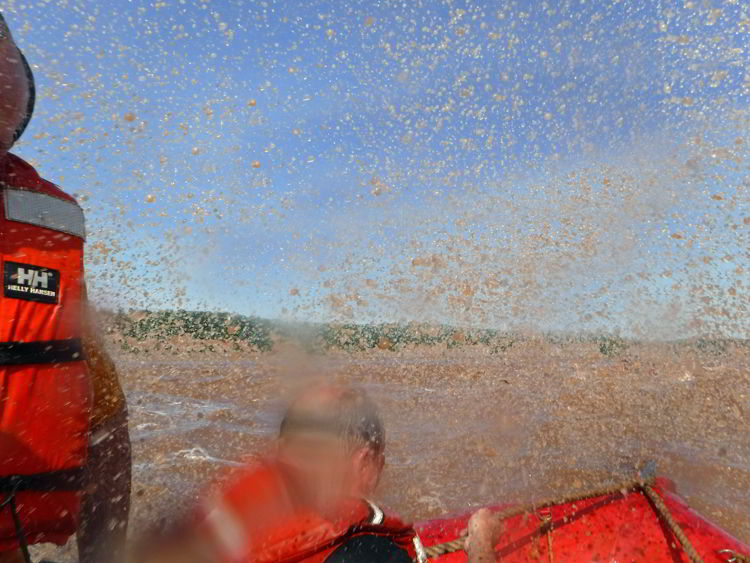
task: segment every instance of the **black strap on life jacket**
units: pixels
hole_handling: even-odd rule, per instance
[[[69,469],[26,475],[20,475],[0,476],[0,493],[14,493],[26,491],[41,492],[70,491],[77,491],[83,489],[84,477],[83,468],[78,467]]]
[[[62,340],[54,340],[27,342],[0,342],[0,366],[13,366],[31,364],[49,364],[79,361],[84,360],[82,344],[80,339],[66,339]]]
[[[24,563],[32,563],[32,561],[28,547],[28,543],[19,514],[16,499],[16,489],[8,491],[5,499],[0,504],[0,510],[7,506],[11,514],[17,539],[19,543],[19,547],[23,557]]]
[[[4,500],[0,501],[0,511],[7,507],[10,512],[14,525],[16,537],[25,563],[32,563],[26,536],[19,513],[17,499],[17,493],[30,491],[39,492],[70,491],[77,491],[83,488],[84,477],[83,467],[29,475],[16,475],[0,477],[0,494],[4,495]]]

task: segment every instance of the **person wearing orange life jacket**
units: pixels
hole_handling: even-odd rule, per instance
[[[368,499],[378,484],[384,465],[385,434],[382,421],[375,405],[362,390],[337,386],[322,386],[307,389],[291,405],[282,421],[276,446],[270,456],[252,461],[229,477],[216,493],[209,495],[201,505],[199,515],[188,533],[171,542],[162,542],[145,557],[141,553],[136,560],[151,563],[215,563],[312,562],[316,563],[377,562],[399,563],[425,559],[423,548],[413,527],[386,513]]]
[[[27,544],[50,542],[61,544],[77,531],[81,562],[110,561],[122,542],[129,507],[130,447],[127,431],[125,401],[112,363],[95,337],[96,332],[87,309],[83,275],[84,217],[75,199],[38,175],[32,166],[8,152],[30,121],[35,99],[33,74],[0,13],[0,223],[0,261],[4,285],[0,295],[0,563],[29,560]]]

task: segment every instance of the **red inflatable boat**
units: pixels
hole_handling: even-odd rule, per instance
[[[658,478],[649,486],[637,485],[610,493],[582,495],[575,499],[534,509],[514,509],[502,506],[491,508],[508,514],[504,535],[495,548],[500,562],[639,562],[668,563],[699,561],[709,563],[750,562],[750,548],[698,514],[675,494],[673,485],[666,479]],[[470,514],[434,520],[416,524],[426,557],[441,562],[466,561],[461,534],[466,528]]]

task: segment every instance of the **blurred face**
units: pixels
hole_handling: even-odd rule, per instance
[[[26,111],[28,96],[28,84],[23,64],[19,53],[6,26],[0,21],[0,154],[7,152],[13,143],[13,136]]]
[[[363,447],[353,450],[337,437],[327,433],[315,431],[296,431],[280,438],[278,445],[278,458],[291,481],[297,501],[305,504],[324,514],[335,510],[338,503],[347,498],[369,496],[377,485],[383,465],[383,456],[375,453],[369,448]]]

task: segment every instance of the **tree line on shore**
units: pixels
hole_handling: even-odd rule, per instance
[[[101,312],[109,331],[125,338],[120,342],[124,349],[134,351],[132,343],[151,339],[162,343],[159,348],[169,350],[174,337],[187,337],[200,341],[220,341],[234,344],[237,349],[247,348],[261,352],[272,351],[279,341],[293,340],[313,351],[362,351],[376,349],[396,351],[411,346],[434,346],[453,347],[482,345],[488,347],[492,353],[503,353],[518,343],[530,340],[531,336],[518,332],[481,328],[461,328],[444,324],[439,325],[420,323],[295,323],[220,312],[176,310],[163,311]],[[593,344],[603,356],[611,357],[619,355],[637,342],[612,333],[548,333],[534,336],[549,344],[562,346],[580,343]],[[750,341],[724,338],[696,338],[688,340],[674,341],[670,345],[695,347],[698,351],[716,354],[725,353],[730,346],[750,347]],[[206,350],[211,351],[214,347],[208,343]]]

